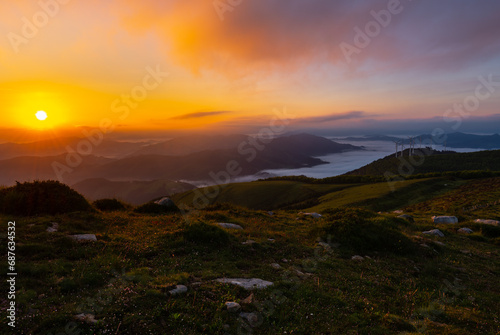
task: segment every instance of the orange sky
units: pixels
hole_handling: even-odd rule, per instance
[[[348,64],[339,46],[344,42],[354,43],[354,27],[362,27],[373,18],[369,12],[386,10],[388,1],[353,1],[293,0],[245,1],[223,14],[223,21],[211,1],[164,1],[98,0],[78,1],[48,0],[36,1],[21,0],[0,3],[0,29],[5,38],[0,39],[0,123],[3,128],[43,129],[82,126],[97,126],[102,119],[111,119],[120,129],[194,129],[264,123],[273,116],[273,108],[285,108],[298,119],[319,120],[321,116],[346,115],[350,117],[324,119],[311,127],[322,127],[367,119],[439,118],[452,103],[462,101],[477,86],[477,77],[492,74],[497,78],[499,46],[496,12],[498,4],[468,8],[465,1],[425,2],[401,5],[402,11],[392,17],[390,24]],[[499,99],[497,95],[484,102],[474,115],[483,116],[498,113]],[[431,21],[423,27],[422,20],[428,13],[444,9],[451,11],[440,20]],[[49,117],[44,122],[36,120],[35,112],[45,110]],[[151,69],[167,74],[156,82]]]

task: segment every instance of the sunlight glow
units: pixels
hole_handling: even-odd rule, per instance
[[[41,121],[43,121],[47,119],[47,113],[43,111],[38,111],[36,114],[36,118]]]

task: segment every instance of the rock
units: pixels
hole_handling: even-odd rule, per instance
[[[458,233],[465,234],[472,234],[473,232],[473,230],[469,228],[463,227],[465,228],[460,228],[458,231]]]
[[[269,210],[268,215],[273,216],[274,216],[274,212],[270,211]]]
[[[244,245],[251,245],[256,243],[256,241],[252,240],[248,240],[244,242],[241,243]]]
[[[275,239],[269,238],[268,239],[269,242],[274,243],[275,241]]]
[[[432,242],[436,245],[443,246],[445,246],[445,243],[438,241],[436,241]]]
[[[217,225],[223,228],[230,229],[234,229],[241,230],[244,228],[239,225],[230,223],[217,223]]]
[[[496,226],[498,226],[500,225],[500,221],[494,220],[487,220],[481,219],[477,219],[473,222],[484,224]]]
[[[168,197],[163,197],[163,198],[154,202],[156,204],[161,205],[159,206],[170,207],[175,207],[175,203]]]
[[[225,331],[229,331],[230,329],[230,325],[229,324],[225,324],[224,323],[223,328]]]
[[[433,216],[432,218],[434,223],[443,224],[453,224],[458,223],[458,219],[454,216]]]
[[[317,244],[325,249],[331,249],[331,247],[328,243],[322,242],[317,242],[319,243]]]
[[[321,218],[322,216],[321,214],[314,212],[312,213],[300,213],[303,215],[310,216],[314,218]]]
[[[431,247],[424,243],[422,244],[420,244],[420,246],[425,248],[429,248]]]
[[[253,328],[254,328],[260,325],[262,321],[259,318],[258,314],[254,313],[240,313],[240,317],[247,321],[249,325]]]
[[[252,292],[248,297],[240,301],[241,304],[249,305],[253,304],[255,300],[254,298],[254,294]]]
[[[403,211],[401,210],[396,210],[392,212],[395,214],[403,214]]]
[[[76,320],[90,324],[94,324],[98,323],[98,320],[95,320],[95,316],[92,314],[80,313],[82,314],[75,315],[74,317]]]
[[[52,233],[57,232],[59,227],[58,223],[54,222],[52,222],[51,225],[51,227],[48,227],[46,230],[47,232]]]
[[[169,291],[170,294],[172,295],[176,295],[185,293],[189,290],[188,289],[186,286],[182,285],[177,285],[175,289]]]
[[[235,302],[226,302],[225,305],[229,313],[230,312],[236,312],[240,310],[241,308],[240,304],[239,304]]]
[[[407,214],[403,214],[396,217],[404,219],[410,222],[414,222],[414,220],[413,216]]]
[[[445,235],[438,229],[433,229],[433,230],[422,232],[423,234],[439,236],[440,237],[444,237]]]
[[[272,263],[271,266],[272,267],[275,269],[281,269],[281,266],[277,263]]]
[[[96,235],[94,234],[79,234],[75,235],[70,235],[70,238],[80,242],[86,242],[97,241]]]
[[[364,257],[357,255],[354,256],[353,257],[352,255],[351,260],[359,261],[363,261],[364,259]]]
[[[274,285],[274,283],[260,279],[254,278],[250,279],[240,278],[220,278],[215,280],[220,283],[227,283],[239,286],[244,288],[248,290],[259,289],[264,289],[270,286]]]
[[[281,261],[285,263],[288,263],[290,261],[287,259],[283,258]]]

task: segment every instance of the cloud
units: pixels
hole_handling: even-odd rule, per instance
[[[230,113],[226,111],[212,111],[210,112],[198,112],[185,114],[178,116],[170,118],[170,120],[184,120],[196,118],[200,118],[219,115]]]
[[[320,124],[334,121],[347,120],[358,119],[362,119],[370,117],[376,117],[377,115],[372,114],[368,114],[362,111],[351,111],[344,113],[337,113],[320,116],[294,119],[293,123],[300,124],[305,124],[316,123]]]

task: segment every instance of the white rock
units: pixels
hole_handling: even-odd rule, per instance
[[[463,227],[465,228],[460,228],[458,231],[458,233],[467,234],[472,234],[473,232],[473,230],[469,228]]]
[[[220,283],[226,283],[236,285],[244,288],[248,290],[257,289],[264,289],[270,286],[274,285],[274,283],[260,279],[254,278],[250,279],[240,278],[220,278],[215,280]]]
[[[438,241],[434,241],[433,243],[440,246],[445,246],[445,243]]]
[[[272,267],[275,269],[279,269],[282,267],[277,263],[272,263],[271,266]]]
[[[494,220],[487,220],[481,219],[477,219],[473,222],[484,224],[496,226],[498,226],[500,225],[500,221]]]
[[[79,321],[88,323],[89,324],[94,324],[98,323],[98,320],[95,320],[95,316],[91,314],[81,313],[82,314],[75,315],[74,318]]]
[[[445,235],[438,229],[433,229],[433,230],[422,232],[423,234],[439,236],[440,237],[444,237]]]
[[[458,219],[454,216],[433,216],[432,219],[434,223],[443,224],[453,224],[458,223]]]
[[[248,324],[253,328],[257,327],[258,326],[262,323],[262,320],[259,319],[259,315],[255,313],[240,313],[240,315],[239,316],[244,319],[247,320]]]
[[[244,228],[239,225],[230,223],[217,223],[217,225],[223,228],[230,229],[235,229],[240,230]]]
[[[395,214],[403,214],[403,210],[396,210],[392,212]]]
[[[170,294],[172,295],[176,295],[185,293],[189,290],[188,289],[186,286],[182,285],[177,285],[175,289],[169,291]]]
[[[79,234],[75,235],[70,235],[70,238],[74,239],[74,240],[83,242],[92,241],[97,241],[96,235],[94,234]]]
[[[235,302],[226,302],[225,305],[228,311],[231,312],[236,312],[240,310],[241,308],[240,304],[239,304]]]
[[[274,243],[275,241],[275,239],[269,238],[268,239],[269,242]]]
[[[171,207],[175,206],[174,202],[168,197],[165,197],[161,199],[154,202],[156,204],[166,207]]]
[[[314,212],[312,213],[302,213],[303,215],[310,216],[314,218],[321,218],[322,216],[321,214]]]
[[[59,227],[58,223],[54,222],[52,222],[51,225],[51,227],[48,227],[46,230],[47,232],[52,233],[57,232]]]
[[[351,260],[359,261],[363,261],[364,259],[364,257],[357,255],[355,255],[351,257]]]

